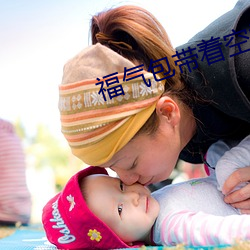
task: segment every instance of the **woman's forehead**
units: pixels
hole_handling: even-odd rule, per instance
[[[133,139],[128,143],[120,150],[108,161],[100,166],[105,167],[107,167],[112,169],[112,166],[119,165],[120,162],[124,162],[124,161],[132,163],[137,156],[139,152],[142,148],[146,146],[147,145],[143,144],[147,140],[148,136],[144,135],[139,135]]]

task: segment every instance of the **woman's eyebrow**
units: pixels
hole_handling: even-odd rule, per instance
[[[109,166],[106,168],[109,168],[114,171],[112,168],[118,161],[116,161]]]

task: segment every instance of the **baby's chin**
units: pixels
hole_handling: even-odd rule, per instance
[[[158,217],[160,210],[160,205],[159,203],[154,197],[150,196],[149,200],[148,198],[148,203],[147,214],[154,220]]]

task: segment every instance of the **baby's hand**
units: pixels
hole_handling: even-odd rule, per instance
[[[224,200],[225,202],[230,204],[234,207],[240,209],[241,213],[248,214],[250,214],[250,182],[249,184],[250,176],[250,166],[243,168],[241,168],[232,173],[224,183],[222,191],[225,196]],[[244,187],[241,188],[235,191],[231,192],[235,187],[244,183],[245,183]]]

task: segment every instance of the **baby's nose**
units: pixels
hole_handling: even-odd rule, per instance
[[[132,192],[127,192],[126,195],[129,200],[134,206],[138,206],[139,204],[139,200],[140,196],[137,192],[131,191]]]

